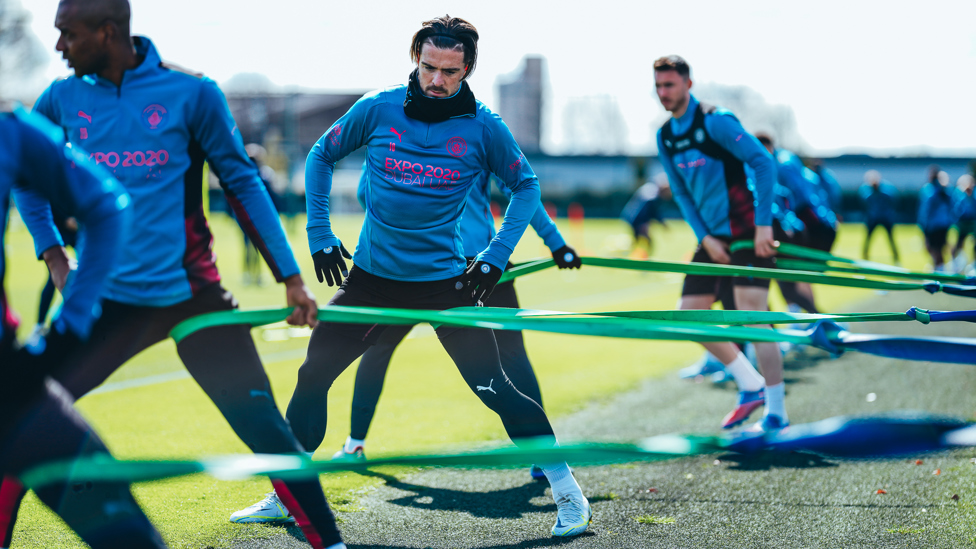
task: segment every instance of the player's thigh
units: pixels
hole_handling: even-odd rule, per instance
[[[737,285],[734,290],[737,307],[741,310],[764,311],[768,310],[768,287]]]

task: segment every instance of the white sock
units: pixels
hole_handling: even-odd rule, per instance
[[[344,447],[344,451],[347,453],[353,453],[357,447],[364,447],[365,441],[358,439],[354,439],[350,437],[347,437]]]
[[[763,387],[765,382],[763,377],[749,361],[742,352],[739,352],[734,360],[730,363],[725,365],[726,370],[733,376],[737,386],[740,391],[757,391]]]
[[[554,500],[558,500],[560,495],[572,493],[582,493],[566,461],[559,464],[551,464],[543,465],[542,468],[546,476],[550,483]]]
[[[779,417],[785,422],[789,421],[787,415],[785,408],[785,382],[777,383],[779,384],[767,386],[765,392],[765,406],[764,417],[768,415],[774,415]]]
[[[335,544],[325,548],[326,549],[347,549],[347,546],[342,542]]]

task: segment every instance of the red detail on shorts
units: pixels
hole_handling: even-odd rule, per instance
[[[23,485],[14,476],[4,476],[0,485],[0,546],[10,548],[13,528],[19,506],[25,491]]]
[[[20,323],[20,319],[14,310],[9,307],[5,292],[1,287],[0,289],[0,309],[2,309],[2,317],[0,317],[4,331],[9,330],[15,332]]]
[[[285,483],[281,480],[273,479],[272,483],[278,496],[295,518],[297,524],[302,530],[309,544],[315,549],[324,549],[324,543],[319,532],[313,527],[309,518],[292,494]]]
[[[201,205],[193,214],[185,219],[185,228],[186,246],[183,260],[183,264],[192,293],[196,295],[199,290],[209,285],[220,281],[220,276],[216,266],[216,257],[213,251],[213,238]]]

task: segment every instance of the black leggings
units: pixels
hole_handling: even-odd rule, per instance
[[[251,450],[257,453],[295,454],[304,451],[274,402],[269,382],[247,326],[220,326],[202,330],[183,339],[177,346],[178,354],[189,372],[222,413],[234,431]],[[192,299],[167,307],[146,307],[106,301],[102,305],[102,315],[95,324],[88,342],[54,376],[75,398],[79,398],[99,385],[129,359],[150,346],[167,338],[171,329],[183,320],[203,313],[235,309],[237,304],[232,294],[215,284],[202,289]],[[332,514],[317,479],[280,481],[272,477],[272,483],[302,528],[307,539],[316,547],[314,540],[321,540],[325,547],[342,541]]]
[[[46,318],[53,300],[56,288],[52,278],[50,274],[40,296],[38,308],[38,312],[36,324],[40,325],[44,324]]]
[[[352,403],[350,436],[355,439],[365,440],[382,391],[389,364],[396,348],[408,334],[410,327],[395,326],[386,329],[375,345],[369,348],[362,356],[357,371]],[[494,334],[503,370],[518,390],[541,406],[543,402],[537,378],[525,350],[524,340],[520,331],[498,330]],[[513,281],[497,286],[484,305],[494,307],[520,308]]]
[[[0,471],[5,475],[0,491],[4,513],[0,513],[1,543],[9,548],[18,505],[24,489],[13,476],[40,464],[102,454],[107,456],[109,452],[98,436],[74,409],[70,395],[56,382],[49,379],[42,394],[28,407],[16,413],[2,406],[5,418],[16,417],[13,421],[5,422],[4,436],[0,437]],[[135,501],[127,483],[115,481],[72,482],[68,480],[51,483],[36,490],[38,498],[56,513],[93,549],[158,549],[166,547],[159,534]]]
[[[321,323],[312,331],[306,359],[299,371],[297,385],[287,410],[287,417],[299,441],[310,451],[319,447],[326,433],[328,392],[336,378],[357,358],[364,354],[383,334],[385,330],[396,329],[405,335],[407,327],[398,327]],[[553,430],[540,404],[516,389],[502,367],[494,334],[491,330],[441,327],[435,329],[441,342],[471,390],[491,409],[499,415],[508,434],[517,443],[522,437],[553,436]],[[395,281],[375,276],[354,267],[340,289],[330,301],[330,305],[439,309],[469,305],[455,288],[455,280],[427,282],[411,282]]]
[[[888,238],[894,261],[899,261],[899,256],[893,233],[893,223],[882,223],[870,221],[867,224],[867,231],[862,253],[863,259],[868,259],[870,243],[874,232],[878,227],[882,227],[886,231]]]

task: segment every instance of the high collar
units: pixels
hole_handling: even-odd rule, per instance
[[[681,117],[675,118],[679,125],[683,126],[684,125],[692,120],[695,112],[698,108],[699,102],[693,94],[689,94],[689,99],[687,107],[685,111]]]
[[[134,47],[137,55],[142,57],[143,61],[135,67],[124,72],[122,83],[123,85],[134,78],[138,78],[158,69],[161,63],[161,59],[153,43],[149,38],[142,36],[133,36],[132,38]],[[115,83],[96,75],[86,75],[81,78],[86,82],[93,85],[101,85],[115,87]]]
[[[462,81],[459,90],[450,97],[442,98],[432,98],[423,94],[419,84],[418,71],[414,70],[410,75],[403,106],[404,112],[408,117],[428,123],[445,121],[449,119],[468,116],[472,117],[476,115],[477,105],[475,97],[466,81]]]

